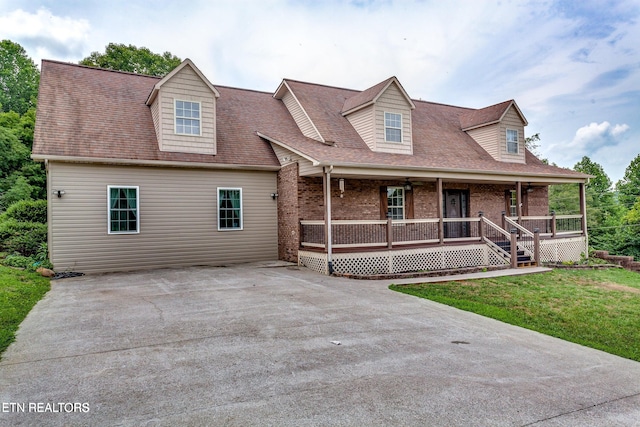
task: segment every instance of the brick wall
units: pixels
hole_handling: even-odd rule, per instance
[[[298,194],[298,163],[292,163],[282,167],[278,173],[277,181],[278,195],[277,205],[278,223],[278,258],[282,260],[293,262],[297,262],[297,253],[299,246],[299,217]]]

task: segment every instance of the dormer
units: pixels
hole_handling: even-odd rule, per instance
[[[287,80],[283,80],[274,94],[273,97],[282,101],[288,110],[300,130],[306,137],[325,143],[325,139],[324,139],[304,108],[292,90]]]
[[[460,116],[460,127],[497,161],[525,164],[525,146],[524,127],[528,124],[524,116],[514,100],[510,100],[488,107],[471,111]]]
[[[413,154],[412,133],[412,124],[411,111],[416,107],[396,77],[392,77],[345,100],[341,113],[348,120],[372,151],[403,154]]]
[[[186,59],[156,84],[148,98],[146,104],[150,107],[160,151],[215,155],[217,151],[216,140],[216,101],[220,94],[216,89],[194,64],[191,60]]]

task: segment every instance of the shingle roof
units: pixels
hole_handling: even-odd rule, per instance
[[[460,116],[460,126],[462,130],[468,130],[473,128],[496,123],[501,120],[505,113],[512,105],[516,106],[516,110],[526,124],[526,120],[517,107],[514,100],[510,100],[487,107],[470,111]]]
[[[154,86],[160,78],[99,69],[51,61],[43,61],[42,66],[33,150],[34,156],[69,156],[90,158],[148,160],[153,161],[214,163],[221,164],[267,166],[278,167],[279,163],[270,146],[254,133],[259,128],[271,130],[278,123],[296,127],[283,104],[268,93],[222,87],[216,87],[221,94],[217,106],[217,155],[163,152],[159,149],[150,109],[145,103]]]
[[[414,100],[415,108],[412,112],[413,140],[413,155],[372,152],[341,112],[346,101],[363,92],[289,80],[288,84],[324,138],[335,143],[330,146],[304,136],[281,100],[273,98],[271,93],[217,86],[220,96],[217,101],[217,155],[164,152],[159,150],[150,109],[145,102],[159,78],[105,70],[51,61],[43,61],[33,149],[34,158],[45,158],[49,156],[182,162],[279,167],[279,162],[268,142],[259,137],[258,132],[322,164],[428,169],[550,175],[580,178],[586,175],[544,164],[527,151],[525,164],[497,162],[461,128],[461,121],[480,115],[496,114],[493,108],[478,110]]]

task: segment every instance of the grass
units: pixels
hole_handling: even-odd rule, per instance
[[[621,269],[593,270],[557,270],[548,273],[455,282],[407,285],[391,285],[390,289],[428,299],[505,322],[634,360],[640,361],[640,274]]]
[[[33,307],[46,293],[50,288],[50,284],[49,279],[41,276],[37,273],[0,266],[0,356],[15,339],[15,333],[21,323]]]

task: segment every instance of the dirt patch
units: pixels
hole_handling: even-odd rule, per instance
[[[612,283],[598,283],[596,286],[607,289],[620,291],[632,293],[636,294],[640,294],[640,289],[618,284]]]

